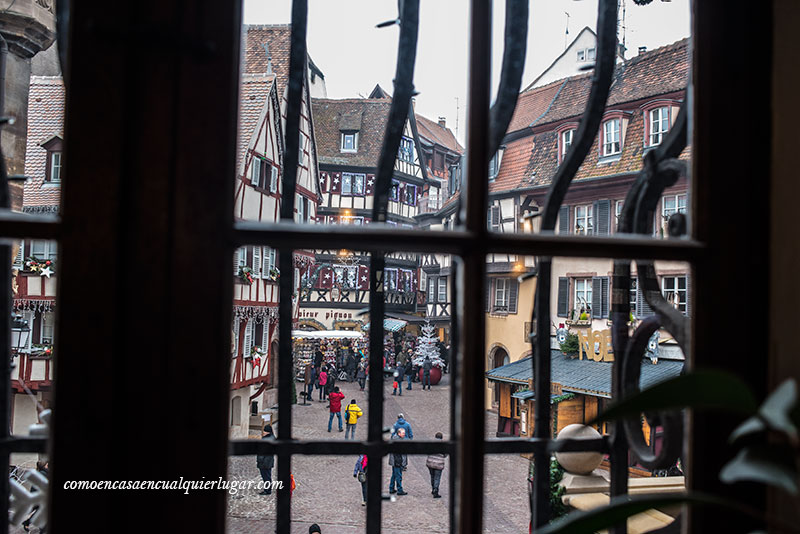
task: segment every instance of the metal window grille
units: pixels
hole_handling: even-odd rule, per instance
[[[63,240],[63,254],[57,342],[64,359],[57,368],[56,414],[53,431],[51,516],[55,527],[75,531],[84,523],[84,497],[59,486],[71,476],[100,479],[118,475],[155,474],[224,472],[224,423],[229,414],[227,361],[216,359],[230,337],[230,257],[236,245],[255,244],[277,247],[281,273],[293,273],[291,249],[357,248],[371,253],[370,321],[382,323],[384,254],[399,251],[455,254],[452,299],[456,387],[451,402],[453,438],[446,442],[386,442],[381,437],[382,387],[369,388],[369,434],[366,442],[298,442],[291,435],[291,277],[280,278],[279,431],[277,442],[233,441],[231,454],[277,453],[279,478],[286,489],[278,492],[278,533],[290,532],[289,472],[292,454],[367,454],[369,458],[367,532],[381,531],[381,457],[390,452],[416,454],[449,452],[458,466],[452,485],[451,528],[457,532],[479,532],[483,525],[483,455],[490,453],[533,453],[537,476],[533,485],[532,522],[539,527],[549,520],[549,457],[554,450],[603,450],[611,455],[611,494],[626,494],[628,444],[625,439],[553,442],[549,432],[550,403],[537,403],[533,439],[484,439],[484,330],[485,260],[487,253],[513,253],[539,256],[534,332],[550,331],[551,256],[617,257],[612,287],[626,295],[612,299],[614,328],[628,320],[631,257],[638,258],[639,287],[653,294],[646,262],[658,259],[689,261],[695,267],[698,304],[719,296],[718,306],[730,303],[721,262],[736,259],[728,235],[739,229],[739,239],[764,252],[764,222],[718,224],[723,210],[753,174],[755,162],[769,153],[767,141],[754,143],[748,156],[729,161],[717,156],[723,146],[714,136],[699,137],[696,167],[705,172],[703,185],[694,184],[698,219],[693,238],[659,240],[552,234],[563,198],[600,125],[616,52],[617,0],[599,0],[597,60],[588,105],[573,145],[552,185],[542,217],[543,234],[489,235],[485,226],[487,169],[513,112],[520,78],[504,71],[497,103],[489,112],[491,8],[487,1],[471,1],[468,150],[460,228],[445,233],[396,230],[376,224],[363,228],[292,225],[292,203],[281,205],[282,224],[237,223],[234,228],[229,182],[211,173],[233,169],[234,84],[193,84],[223,72],[234,78],[241,8],[214,9],[214,2],[201,1],[175,13],[126,4],[126,18],[105,10],[104,1],[83,2],[71,15],[72,40],[58,47],[68,58],[68,114],[64,170],[74,173],[64,189],[64,225],[50,217],[0,213],[0,236]],[[726,105],[732,103],[716,80],[743,80],[714,59],[726,51],[754,61],[746,76],[770,71],[758,54],[769,47],[769,11],[709,2],[695,5],[695,27],[705,32],[698,35],[697,104],[711,111],[700,120],[700,128],[731,126]],[[128,417],[115,437],[79,409],[96,394],[81,389],[87,381],[133,384],[147,380],[149,364],[190,341],[195,342],[210,359],[196,377],[209,392],[185,418],[191,429],[164,429],[160,436],[138,435],[141,429],[156,431],[145,415],[162,409],[161,398],[116,399],[97,409],[97,416]],[[106,492],[92,496],[92,520],[98,525],[116,523],[123,532],[140,532],[159,516],[161,529],[222,529],[222,496],[203,493],[183,499]],[[118,317],[97,317],[94,332],[97,347],[151,323],[152,297],[168,282],[173,293],[205,285],[182,304],[210,312],[186,318],[175,312],[176,299],[166,301],[169,332],[154,331],[154,341],[133,338],[110,359],[86,354],[82,326],[88,306],[78,290],[83,284],[109,297]],[[391,171],[410,102],[418,2],[401,2],[401,41],[392,111],[376,191],[375,221],[384,223]],[[305,0],[294,0],[283,198],[294,198],[307,8]],[[110,101],[113,122],[114,135],[128,132],[137,143],[110,146],[108,158],[95,158],[96,149],[110,134],[90,121],[93,109],[110,88],[108,80],[132,82],[124,96],[141,109]],[[135,284],[138,266],[121,263],[108,288],[95,280],[80,280],[91,268],[91,253],[115,253],[118,258],[162,262],[182,278],[151,268],[152,278]],[[644,165],[657,175],[660,161],[675,157],[685,143],[686,113],[684,109],[663,142],[646,156]],[[154,130],[136,116],[165,83],[172,91],[166,101],[170,128]],[[165,164],[148,165],[150,187],[165,187],[144,201],[127,193],[143,191],[132,177],[143,163],[145,148],[176,155]],[[692,451],[703,469],[692,468],[696,485],[720,488],[715,481],[718,451],[708,445]],[[550,391],[549,337],[533,337],[536,391]],[[7,463],[11,452],[44,452],[45,439],[10,436],[7,423],[2,430],[2,459]],[[183,107],[189,103],[177,96],[195,97],[216,119],[219,135],[232,143],[227,156],[215,156],[216,138],[208,135],[207,117]],[[0,245],[1,314],[10,316],[10,246]],[[647,235],[646,227],[630,194],[623,209],[620,233]],[[8,400],[10,324],[0,322],[0,368],[4,398]],[[696,442],[722,443],[714,434],[727,426],[699,416],[692,425]],[[381,384],[382,334],[372,328],[370,384]],[[729,365],[757,380],[765,374],[746,357],[725,357]],[[696,531],[731,528],[731,519],[692,517]],[[156,59],[175,68],[152,69],[153,55],[140,42],[145,39],[172,52]],[[187,33],[173,43],[157,30],[165,18]],[[616,330],[615,350],[650,338],[645,331],[628,340],[627,331]],[[527,2],[509,2],[509,21],[527,21]],[[170,462],[154,462],[139,449],[143,443],[162,448]],[[614,363],[613,395],[617,398],[624,391],[622,359]],[[713,33],[720,28],[756,36],[739,44]],[[177,208],[170,233],[159,218],[139,216]],[[508,40],[511,59],[524,53],[525,33]],[[719,322],[705,306],[695,309],[711,333]],[[0,165],[0,207],[9,207],[4,165]],[[741,87],[768,101],[769,83]],[[147,235],[149,247],[118,247],[117,242],[140,244],[133,227]],[[711,347],[710,334],[697,330],[693,348]],[[741,355],[757,346],[751,336],[743,332]],[[652,303],[662,320],[675,320],[656,298]],[[760,214],[767,203],[765,193],[750,196]],[[198,440],[201,422],[209,426],[213,439]],[[213,252],[207,264],[195,264],[195,253]],[[10,404],[0,402],[0,418],[9,422]],[[96,175],[109,181],[101,192],[94,189]],[[147,514],[129,514],[121,525],[120,512],[147,509]],[[8,479],[2,479],[0,497],[8,500]],[[124,31],[104,32],[100,28],[121,23]],[[675,339],[688,333],[673,321]],[[611,434],[619,438],[625,429],[617,422]],[[758,126],[765,119],[735,117]],[[119,48],[130,61],[118,67]],[[758,297],[748,317],[757,321]],[[763,276],[767,267],[759,265],[750,274]],[[659,200],[658,188],[641,197]],[[696,349],[714,364],[721,358]],[[91,75],[106,65],[102,81]],[[182,201],[181,193],[203,191]],[[509,24],[510,33],[519,32],[519,24]],[[162,370],[171,377],[176,373],[169,365]],[[648,193],[645,180],[634,186]],[[170,238],[186,238],[176,247]]]

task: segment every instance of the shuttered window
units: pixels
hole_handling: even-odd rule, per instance
[[[262,260],[261,251],[262,253],[262,247],[256,245],[253,249],[253,269],[255,278],[260,278],[262,274],[261,270]],[[268,272],[264,272],[264,276],[268,275]]]
[[[597,235],[606,235],[610,234],[610,230],[611,222],[610,218],[611,212],[611,203],[608,199],[596,201],[594,204],[594,216],[595,220],[594,225],[594,233]]]
[[[439,277],[438,280],[438,302],[447,302],[447,277]]]
[[[501,213],[499,205],[495,205],[490,207],[489,212],[488,222],[489,226],[488,226],[491,231],[501,231]]]
[[[243,343],[242,353],[245,357],[249,356],[253,345],[253,321],[249,320],[245,328]]]
[[[509,287],[509,296],[508,313],[517,313],[517,309],[519,286],[519,281],[515,278],[511,278],[508,285]]]
[[[569,312],[569,279],[565,277],[560,277],[558,280],[557,311],[557,315],[560,317],[567,317]]]
[[[609,277],[593,277],[592,282],[593,291],[592,294],[592,306],[593,318],[607,318],[609,315],[610,300],[609,302]]]
[[[251,184],[255,187],[260,187],[261,170],[262,160],[258,157],[253,157],[251,163],[250,174]]]
[[[270,182],[269,189],[270,193],[276,193],[278,189],[278,180],[279,170],[277,166],[272,166],[270,173]]]
[[[562,206],[559,208],[558,223],[557,227],[559,234],[565,234],[569,233],[570,219],[570,211],[569,206]]]

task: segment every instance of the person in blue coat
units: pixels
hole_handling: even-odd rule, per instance
[[[411,426],[404,418],[403,413],[398,414],[397,422],[393,425],[392,436],[396,435],[399,429],[401,428],[405,430],[406,439],[413,439],[413,434]]]

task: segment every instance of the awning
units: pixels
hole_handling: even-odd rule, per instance
[[[396,319],[388,318],[384,318],[384,331],[394,332],[398,331],[407,325],[407,321]],[[367,323],[364,327],[364,329],[368,330],[371,324]]]
[[[320,339],[327,338],[362,338],[363,334],[360,332],[340,330],[314,331],[292,330],[292,338]]]

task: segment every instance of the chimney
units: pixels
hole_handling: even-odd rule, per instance
[[[446,117],[440,117],[442,116],[438,117],[438,125],[443,128],[446,128]]]
[[[640,46],[638,49],[638,54],[641,54],[646,52],[647,51],[647,47],[645,46]]]

